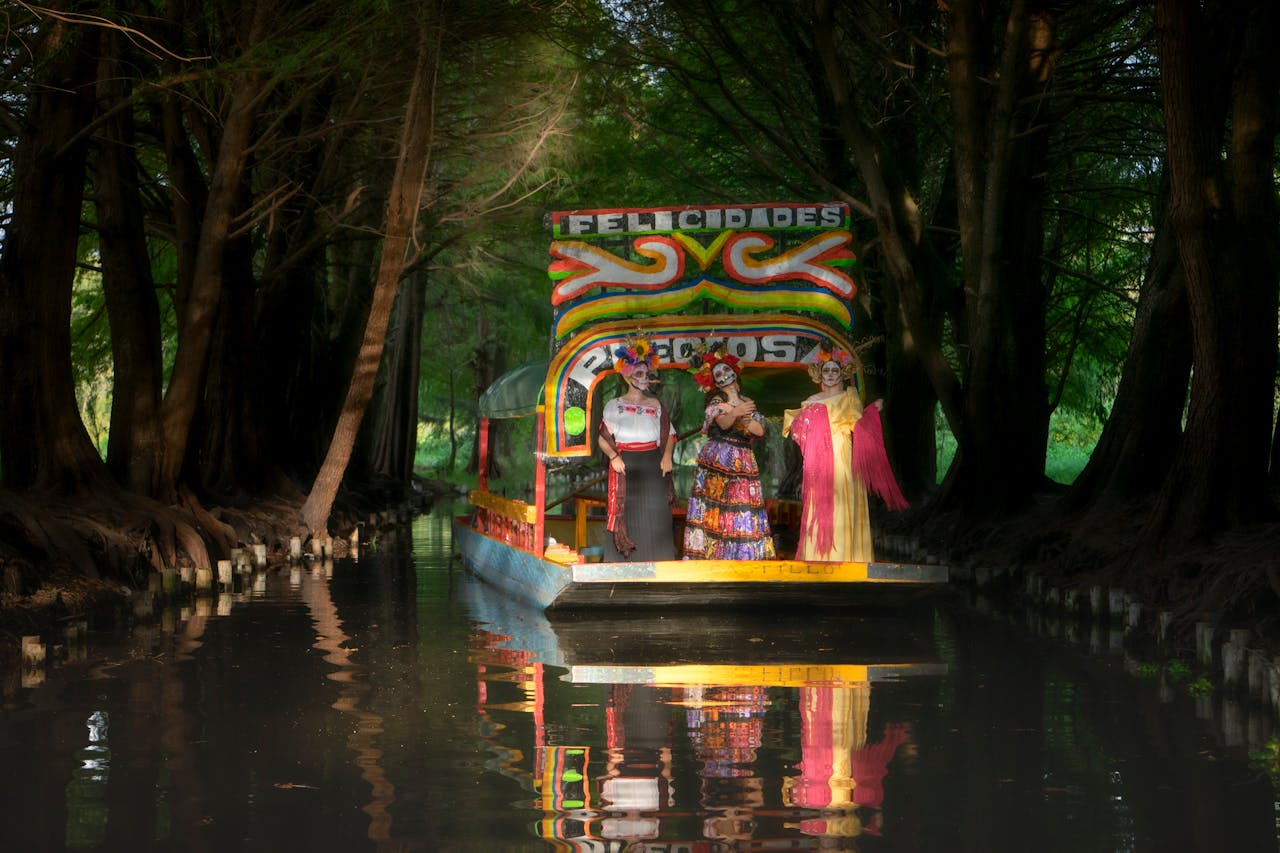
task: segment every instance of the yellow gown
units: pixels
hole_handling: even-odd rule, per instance
[[[855,426],[862,415],[862,404],[855,388],[849,387],[839,395],[812,401],[798,409],[787,410],[784,414],[783,434],[796,440],[803,452],[810,442],[821,440],[821,435],[791,435],[795,419],[810,406],[825,406],[831,433],[832,463],[830,471],[816,472],[820,476],[830,478],[833,508],[833,542],[830,551],[819,553],[817,547],[819,522],[810,493],[813,487],[825,485],[806,482],[802,487],[803,505],[796,559],[840,561],[874,561],[874,556],[869,517],[867,490],[853,470],[853,434]],[[805,476],[812,476],[815,472],[807,471]]]

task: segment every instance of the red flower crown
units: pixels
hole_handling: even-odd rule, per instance
[[[690,372],[699,386],[705,391],[713,390],[716,385],[712,372],[715,366],[719,364],[727,364],[737,376],[741,374],[740,361],[738,357],[728,352],[724,344],[717,344],[709,348],[704,343],[697,347],[694,355],[690,360]]]

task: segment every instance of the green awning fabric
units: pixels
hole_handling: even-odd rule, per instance
[[[533,415],[542,395],[549,363],[545,359],[520,365],[504,374],[481,395],[478,402],[479,416],[493,419],[512,418]]]

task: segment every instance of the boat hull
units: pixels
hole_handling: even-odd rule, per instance
[[[474,530],[463,517],[454,520],[455,545],[467,569],[483,580],[526,603],[539,608],[651,607],[772,606],[785,605],[826,606],[873,605],[896,606],[914,601],[946,587],[949,573],[944,566],[879,562],[849,562],[831,563],[788,560],[744,561],[681,561],[559,564]]]

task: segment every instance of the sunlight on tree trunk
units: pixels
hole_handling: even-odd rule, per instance
[[[406,256],[417,219],[431,144],[436,75],[437,35],[424,29],[408,98],[398,156],[388,195],[385,232],[375,288],[362,342],[342,409],[323,463],[301,511],[303,522],[313,534],[325,534],[334,499],[348,464],[359,428],[373,392],[398,283],[408,263]]]

